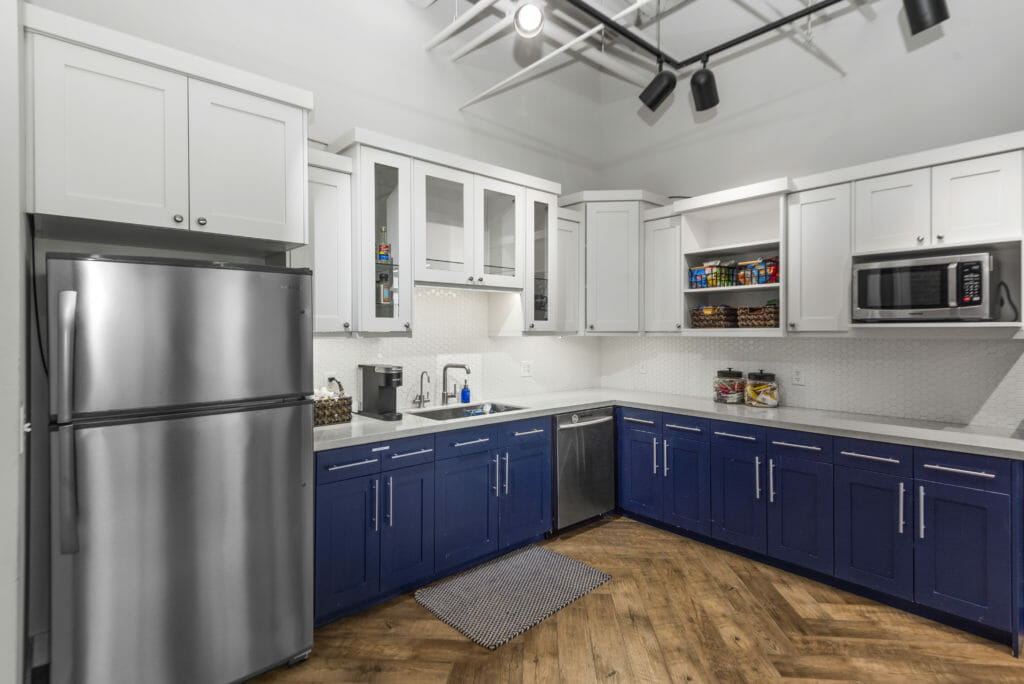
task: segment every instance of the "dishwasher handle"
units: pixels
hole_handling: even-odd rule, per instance
[[[614,420],[614,416],[607,416],[583,422],[573,423],[558,426],[558,430],[577,429],[607,422]]]

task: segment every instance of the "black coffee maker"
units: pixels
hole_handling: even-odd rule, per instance
[[[403,371],[401,366],[381,365],[359,365],[359,375],[361,387],[362,403],[361,415],[389,421],[402,419],[402,414],[396,411],[397,400],[396,389],[402,385],[402,377]]]

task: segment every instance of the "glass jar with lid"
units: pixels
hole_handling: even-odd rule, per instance
[[[752,372],[748,374],[745,391],[745,405],[755,407],[778,407],[780,398],[779,387],[775,373],[766,373],[763,369],[758,372]]]
[[[737,404],[743,403],[744,395],[745,383],[742,372],[734,370],[731,367],[725,370],[719,370],[713,386],[714,390],[713,400],[718,403]]]

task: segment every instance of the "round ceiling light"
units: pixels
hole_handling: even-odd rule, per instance
[[[531,38],[536,37],[540,33],[544,23],[544,16],[542,11],[538,5],[532,2],[528,2],[521,5],[516,11],[514,17],[514,22],[515,30],[522,36],[526,38]]]

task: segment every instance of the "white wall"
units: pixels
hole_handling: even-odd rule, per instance
[[[21,438],[19,410],[24,393],[22,368],[23,346],[22,285],[23,271],[20,158],[16,151],[20,149],[19,44],[18,0],[0,0],[0,93],[4,94],[0,115],[0,179],[0,682],[17,682],[21,676],[23,615],[23,524],[24,460],[20,450]]]

